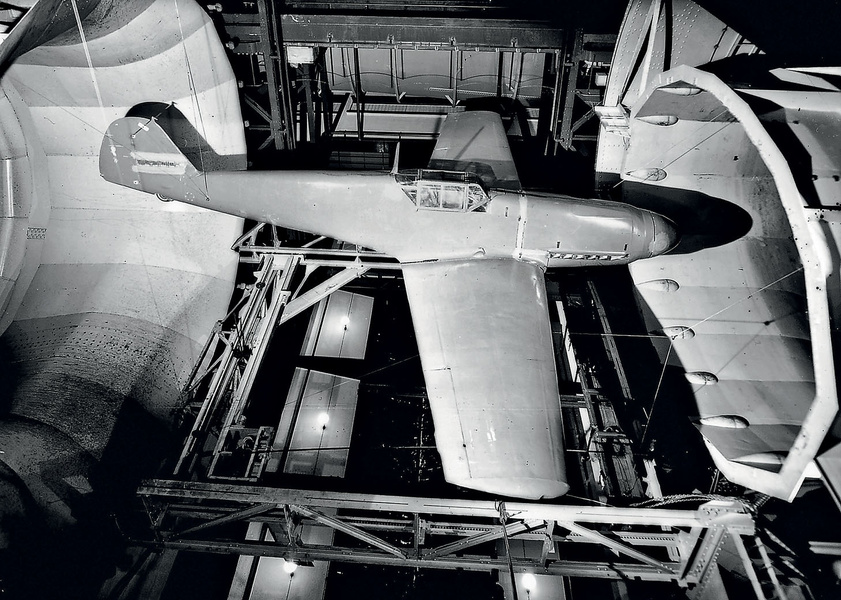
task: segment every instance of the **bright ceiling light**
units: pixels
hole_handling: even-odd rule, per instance
[[[535,575],[531,573],[524,573],[522,576],[521,581],[523,588],[529,593],[536,588],[537,581]]]
[[[285,573],[290,574],[294,573],[298,566],[296,562],[289,560],[285,560],[283,564],[283,569]]]
[[[350,319],[348,315],[345,315],[340,318],[340,324],[342,328],[346,329],[350,322]]]
[[[330,417],[327,412],[322,411],[318,414],[316,418],[318,426],[323,427],[321,428],[325,427],[329,421]]]

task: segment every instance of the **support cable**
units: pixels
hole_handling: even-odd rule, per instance
[[[668,362],[673,348],[674,346],[673,341],[670,337],[670,344],[665,358],[663,364],[652,402],[651,407],[643,434],[640,443],[640,448],[644,449],[644,445],[651,421],[654,415],[654,411],[665,373],[668,366]]]
[[[91,78],[99,106],[103,123],[103,131],[107,130],[108,124],[108,120],[105,111],[101,93],[92,60],[87,40],[83,29],[82,22],[78,8],[77,0],[71,0],[74,15],[88,66],[90,72]]]
[[[178,3],[179,0],[174,0],[175,9],[181,40],[181,44],[184,51],[185,62],[187,69],[187,74],[189,83],[189,87],[192,93],[191,99],[194,105],[197,117],[201,130],[198,141],[199,151],[199,158],[201,165],[201,169],[205,182],[205,189],[207,189],[207,174],[203,159],[204,151],[202,147],[202,138],[206,139],[206,129],[204,125],[202,112],[198,100],[195,82],[187,49],[181,18]]]
[[[671,160],[660,167],[661,169],[665,169],[690,152],[722,131],[723,131],[733,122],[726,122],[723,126],[692,145],[686,150],[675,157]],[[690,139],[697,132],[693,132],[680,140],[650,160],[649,163],[653,164],[665,158],[669,152]],[[711,116],[705,123],[704,127],[716,122],[716,119],[728,112],[728,108],[723,108],[720,112]],[[621,178],[612,188],[618,187],[627,180]]]
[[[753,292],[742,298],[737,300],[703,319],[690,326],[690,330],[696,327],[743,302],[748,300],[760,293],[793,275],[802,271],[805,267],[801,266],[784,275]]]

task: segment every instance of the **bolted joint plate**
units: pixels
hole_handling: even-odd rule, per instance
[[[744,503],[735,500],[713,500],[705,503],[698,509],[699,523],[704,526],[725,526],[730,533],[738,535],[752,535],[755,531],[755,524],[753,516],[749,513],[749,509]]]

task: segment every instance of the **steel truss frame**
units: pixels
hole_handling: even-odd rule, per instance
[[[390,49],[395,63],[399,51],[431,50],[451,53],[452,87],[451,104],[456,105],[460,99],[457,73],[463,52],[495,52],[499,55],[501,84],[503,54],[537,53],[551,55],[544,85],[560,98],[562,81],[572,76],[573,84],[568,93],[573,94],[577,70],[563,65],[562,52],[571,33],[546,20],[489,19],[486,8],[479,13],[452,15],[450,7],[443,6],[421,18],[396,14],[285,13],[268,0],[257,0],[255,13],[229,12],[217,4],[227,43],[233,53],[254,58],[253,68],[263,71],[268,93],[268,104],[243,90],[243,99],[262,123],[247,123],[248,130],[268,132],[260,150],[273,143],[277,150],[293,150],[303,142],[318,142],[321,135],[377,140],[394,139],[435,139],[440,123],[440,115],[428,113],[427,109],[411,104],[400,104],[402,94],[394,77],[396,104],[370,104],[360,74],[359,49]],[[327,48],[347,48],[352,56],[351,93],[333,93],[327,84],[325,53]],[[566,105],[558,100],[550,107],[548,98],[543,98],[546,116],[539,116],[536,109],[529,109],[528,127],[537,130],[551,126],[557,140],[561,128],[572,136],[580,125],[590,118],[592,111],[573,125],[571,113],[560,122],[561,114]],[[294,77],[286,54],[289,47],[313,49],[312,62],[300,64]],[[587,34],[585,44],[605,37]],[[563,147],[572,148],[571,136]]]
[[[597,142],[597,136],[586,136],[577,133],[580,128],[597,115],[594,107],[602,103],[603,90],[595,87],[588,83],[586,88],[579,85],[580,71],[594,49],[603,48],[612,48],[616,43],[617,36],[612,34],[591,34],[579,29],[575,31],[567,52],[567,59],[563,65],[563,75],[557,79],[552,108],[553,135],[556,142],[565,150],[575,150],[574,142]],[[578,118],[573,120],[576,97],[588,108],[583,112],[575,112]]]
[[[153,541],[142,543],[154,550],[182,550],[283,558],[305,564],[320,560],[404,567],[521,572],[562,576],[671,582],[688,589],[690,597],[701,598],[708,578],[713,575],[718,554],[728,535],[737,543],[756,532],[749,508],[736,500],[710,500],[694,510],[555,505],[520,502],[479,501],[281,489],[242,484],[259,480],[261,449],[256,445],[243,477],[211,477],[216,483],[156,480],[145,483],[138,491],[152,523]],[[212,422],[222,425],[213,456],[224,450],[225,429],[236,429],[237,417],[244,410],[259,364],[277,326],[367,271],[400,268],[390,257],[367,251],[320,248],[321,237],[300,248],[280,247],[273,229],[271,246],[258,245],[261,224],[235,242],[243,262],[257,264],[254,283],[247,285],[228,316],[217,324],[184,394],[190,397],[208,379],[205,399],[191,404],[197,410],[194,424],[173,474],[180,479],[190,477],[200,450],[197,446]],[[302,528],[317,524],[342,533],[329,545],[303,544],[301,538]],[[319,266],[346,268],[303,293],[308,276]],[[260,522],[276,542],[245,539],[245,523]],[[524,540],[525,556],[512,556],[510,540]],[[581,405],[580,396],[563,397],[567,405]]]
[[[690,597],[700,597],[726,537],[754,536],[754,520],[748,508],[737,500],[712,500],[693,510],[583,506],[429,498],[289,489],[164,480],[145,481],[138,492],[146,507],[156,539],[149,544],[156,548],[283,558],[301,563],[322,560],[394,566],[479,571],[507,570],[552,575],[672,582],[689,589]],[[300,532],[305,525],[325,525],[354,539],[328,545],[302,544]],[[531,557],[500,556],[493,541],[504,538],[532,540],[540,550]],[[245,528],[220,527],[238,522],[263,522],[275,535],[277,542],[244,540]],[[594,553],[580,545],[601,546],[611,558],[596,560],[581,559]]]
[[[254,282],[244,286],[242,294],[227,316],[217,322],[182,393],[182,409],[186,417],[193,417],[193,423],[173,472],[175,476],[183,476],[192,471],[203,449],[199,440],[206,440],[210,431],[216,439],[208,477],[230,480],[257,481],[264,465],[265,449],[259,444],[272,433],[267,431],[240,431],[239,418],[248,405],[250,393],[260,365],[276,328],[374,267],[379,269],[400,268],[396,261],[378,253],[358,250],[324,249],[315,246],[326,238],[319,238],[301,248],[258,245],[256,239],[265,224],[259,224],[234,243],[234,249],[241,253],[241,261],[257,265]],[[256,441],[245,462],[246,469],[237,475],[214,473],[219,457],[231,453],[227,445],[229,434],[253,433]],[[319,267],[341,268],[337,273],[307,290],[303,289],[309,277]],[[276,243],[276,231],[271,231]],[[304,275],[298,277],[301,268]]]

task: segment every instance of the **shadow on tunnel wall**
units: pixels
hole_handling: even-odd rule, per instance
[[[40,484],[52,490],[69,509],[73,520],[62,525],[52,524],[24,480],[0,461],[0,588],[4,598],[53,598],[89,600],[96,597],[104,581],[115,574],[117,568],[128,568],[130,560],[126,551],[125,526],[130,531],[137,531],[136,520],[143,517],[136,504],[135,491],[141,480],[156,475],[162,460],[173,452],[175,439],[168,427],[150,415],[130,397],[123,402],[108,444],[99,462],[73,443],[71,439],[46,425],[12,417],[6,422],[47,438],[52,443],[67,446],[56,451],[57,457],[38,463]],[[79,490],[71,484],[83,476],[90,481],[90,490]]]
[[[699,413],[691,385],[684,376],[685,369],[671,346],[671,340],[663,334],[659,324],[642,297],[634,293],[637,305],[649,337],[640,339],[628,338],[615,340],[621,355],[629,360],[632,366],[626,370],[630,385],[635,391],[635,400],[643,407],[648,418],[640,451],[643,455],[655,458],[661,470],[661,482],[665,493],[685,493],[693,489],[708,492],[714,470],[714,466],[699,432],[695,426]]]
[[[695,191],[650,185],[626,180],[622,182],[623,192],[623,201],[634,206],[656,212],[672,220],[676,225],[681,237],[679,243],[669,254],[690,254],[706,248],[721,246],[741,238],[749,232],[753,223],[750,214],[736,204]]]
[[[549,271],[547,279],[557,280],[567,298],[564,309],[569,325],[569,335],[582,366],[592,371],[603,395],[611,400],[622,430],[634,440],[633,450],[640,474],[644,472],[641,462],[642,458],[655,458],[659,467],[658,475],[664,494],[686,493],[696,488],[706,492],[712,483],[713,464],[693,421],[699,415],[692,389],[674,352],[669,352],[670,341],[662,332],[661,327],[642,298],[636,294],[627,266]],[[601,306],[611,331],[610,337],[603,334],[603,325],[587,299],[590,295],[579,291],[588,287],[592,283],[602,301]],[[622,381],[608,349],[611,344],[619,354],[627,387]]]
[[[170,418],[178,402],[180,386],[191,365],[190,355],[180,361],[171,355],[185,353],[186,344],[193,344],[171,329],[159,328],[154,348],[145,348],[143,364],[137,369],[131,390],[125,396],[105,385],[116,378],[110,368],[130,368],[126,361],[137,354],[126,347],[119,355],[122,361],[105,361],[77,336],[57,334],[53,341],[71,354],[84,355],[96,366],[99,381],[81,380],[77,373],[55,372],[56,364],[40,362],[22,353],[27,340],[18,340],[18,356],[10,346],[8,335],[0,339],[3,396],[0,408],[0,431],[4,444],[20,444],[13,454],[20,474],[5,464],[0,453],[0,586],[2,598],[95,599],[102,584],[120,568],[128,568],[123,524],[132,528],[139,514],[135,492],[141,480],[156,476],[164,459],[173,455],[183,437],[174,434]],[[59,422],[72,427],[80,423],[87,423],[103,437],[98,456],[84,449],[70,431],[59,430],[58,425],[40,421],[25,397],[32,396],[43,402],[60,404],[56,409],[71,416]],[[93,414],[109,405],[119,406],[114,416]],[[134,338],[134,344],[148,344],[152,330]],[[121,350],[130,340],[126,337],[116,339]],[[185,373],[176,374],[176,363],[182,362]],[[186,302],[183,311],[192,305]]]
[[[89,41],[121,28],[143,12],[154,0],[77,0],[72,3],[65,0],[40,0],[32,6],[24,16],[15,26],[0,46],[0,77],[22,55],[40,46],[47,45],[74,45],[79,43],[80,38],[74,10],[78,10],[79,16],[83,20],[86,37]],[[5,4],[15,7],[18,3],[13,1]]]

